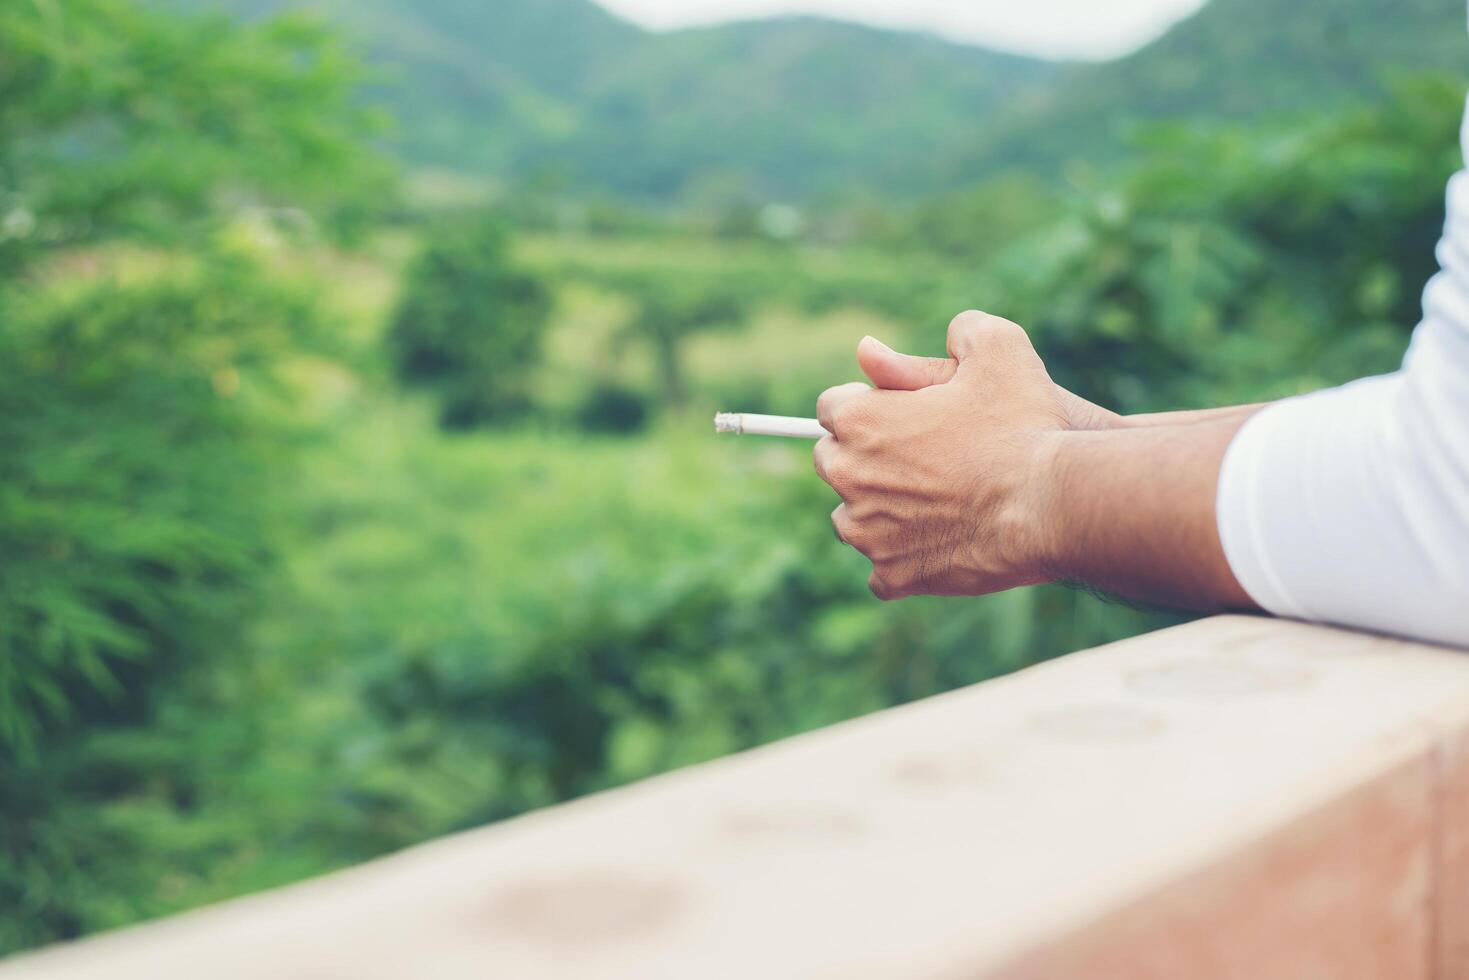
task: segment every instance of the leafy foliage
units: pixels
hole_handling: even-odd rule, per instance
[[[1421,289],[1436,268],[1433,247],[1443,223],[1443,185],[1459,164],[1456,135],[1464,82],[1452,76],[1423,76],[1398,84],[1393,100],[1308,125],[1273,131],[1175,129],[1156,133],[1147,163],[1070,220],[1009,258],[1012,313],[1039,332],[1054,369],[1079,389],[1126,410],[1150,410],[1233,399],[1255,400],[1303,391],[1395,368],[1418,315]]]
[[[442,400],[441,420],[447,427],[458,428],[504,418],[528,407],[530,400],[529,381],[540,357],[543,331],[550,309],[550,295],[539,280],[515,267],[509,255],[506,229],[491,215],[478,215],[438,230],[406,274],[404,290],[387,337],[398,375],[406,384],[432,387]]]
[[[131,857],[162,846],[192,802],[215,739],[172,727],[166,719],[207,717],[208,694],[247,650],[246,634],[274,557],[272,490],[288,474],[297,424],[290,415],[288,367],[320,344],[320,313],[304,293],[254,262],[250,242],[290,226],[348,230],[379,207],[373,196],[388,171],[357,143],[364,115],[349,99],[355,77],[327,33],[300,21],[281,21],[243,30],[221,19],[164,17],[122,0],[28,1],[0,9],[0,419],[0,820],[0,950],[56,938],[119,920],[124,898],[158,877]],[[152,823],[120,817],[130,800],[162,799]]]
[[[310,304],[228,260],[216,260],[194,275],[133,287],[102,285],[19,312],[0,336],[0,546],[6,556],[0,586],[0,759],[36,759],[43,732],[139,717],[150,680],[178,669],[187,658],[216,647],[243,614],[262,556],[264,513],[259,505],[271,469],[284,461],[270,451],[271,424],[261,416],[278,358],[314,329]]]
[[[309,513],[313,544],[294,559],[315,619],[352,656],[338,665],[356,727],[338,737],[354,747],[328,778],[374,787],[357,809],[369,846],[386,847],[490,820],[951,687],[1030,660],[1034,647],[1092,643],[1146,622],[1138,613],[1113,614],[1060,589],[1018,594],[983,603],[935,601],[883,607],[866,594],[860,558],[833,541],[827,520],[830,492],[802,475],[810,465],[795,448],[777,447],[759,462],[671,427],[638,441],[503,434],[437,442],[401,418],[352,428],[333,454],[313,462]]]
[[[375,157],[356,152],[361,136],[373,129],[373,116],[348,101],[358,79],[331,34],[298,17],[243,29],[223,19],[144,14],[130,0],[27,0],[0,8],[0,274],[52,249],[132,235],[155,241],[207,234],[215,203],[223,196],[236,206],[289,207],[335,231],[351,232],[372,214],[388,173]]]
[[[631,334],[648,344],[655,358],[662,398],[669,406],[680,407],[687,402],[687,394],[682,349],[689,337],[702,332],[719,329],[733,329],[740,326],[746,314],[746,306],[740,292],[723,283],[681,279],[676,280],[635,278],[627,281],[624,286],[636,300],[637,308],[629,326]]]
[[[296,292],[269,282],[236,258],[212,258],[200,270],[133,287],[105,284],[34,304],[0,331],[0,614],[0,854],[0,943],[76,933],[91,873],[85,860],[154,847],[153,837],[113,834],[71,805],[80,798],[98,805],[152,788],[189,799],[192,770],[213,760],[176,745],[152,758],[125,755],[126,734],[99,743],[96,733],[155,724],[163,707],[247,650],[241,628],[258,610],[262,581],[273,554],[270,495],[290,467],[290,428],[281,415],[278,371],[283,353],[298,349],[317,328],[312,305]],[[104,835],[103,853],[93,850],[97,833]]]

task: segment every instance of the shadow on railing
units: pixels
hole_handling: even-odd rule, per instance
[[[1227,616],[1064,658],[1005,678],[405,852],[342,874],[0,964],[0,980],[71,978],[571,978],[850,977],[913,980],[1000,978],[1404,978],[1469,976],[1469,656],[1354,633]]]

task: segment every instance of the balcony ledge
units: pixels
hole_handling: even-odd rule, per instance
[[[334,876],[0,963],[0,980],[211,978],[702,978],[940,980],[988,978],[1469,978],[1469,654],[1286,622],[1226,616],[1080,653],[1001,679],[424,846]]]

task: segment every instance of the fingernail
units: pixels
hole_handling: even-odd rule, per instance
[[[892,352],[892,349],[876,338],[869,335],[864,337],[864,341],[869,341],[882,351],[885,352]]]

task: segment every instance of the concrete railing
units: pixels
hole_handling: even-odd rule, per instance
[[[0,965],[0,980],[92,978],[584,978],[958,980],[985,978],[1469,978],[1469,655],[1289,623],[1223,617],[1065,658],[1017,675],[412,850],[345,873]]]

